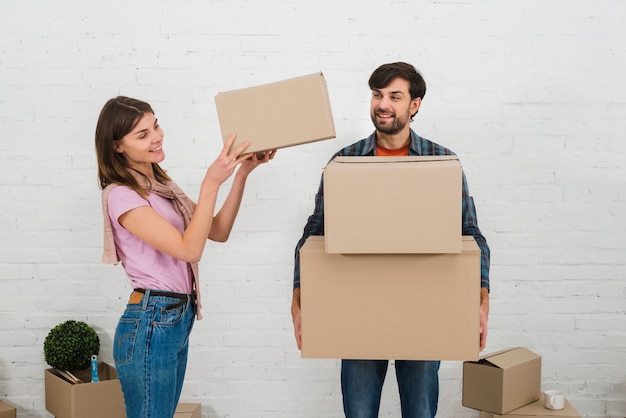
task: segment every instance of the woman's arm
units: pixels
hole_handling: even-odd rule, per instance
[[[274,158],[276,150],[272,150],[257,154],[252,155],[250,158],[243,162],[235,175],[230,191],[222,207],[214,218],[212,226],[208,235],[208,238],[214,241],[221,242],[226,242],[230,234],[240,207],[244,191],[247,178],[251,171],[261,164],[265,163]]]
[[[130,210],[119,217],[120,224],[129,231],[148,244],[178,259],[188,262],[199,262],[205,246],[207,237],[212,228],[217,197],[220,185],[232,175],[236,167],[249,158],[251,154],[241,155],[249,145],[249,143],[243,144],[229,156],[228,151],[237,136],[233,135],[224,147],[218,157],[207,170],[201,185],[199,197],[190,222],[182,233],[162,217],[153,209],[149,206],[143,206]]]

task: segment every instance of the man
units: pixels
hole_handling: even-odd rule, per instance
[[[419,109],[426,90],[425,81],[412,65],[399,62],[381,66],[373,72],[369,80],[369,85],[372,92],[370,111],[372,121],[376,129],[372,135],[341,150],[333,156],[366,156],[427,155],[453,155],[452,151],[419,136],[408,126]],[[388,366],[388,360],[342,360],[341,379],[344,411],[347,418],[374,418],[378,416],[382,389]],[[402,418],[432,418],[436,415],[439,389],[438,378],[439,361],[411,361],[398,359],[395,364],[402,414]],[[473,235],[481,251],[480,351],[485,347],[487,332],[487,322],[489,306],[489,274],[490,252],[486,240],[478,228],[475,208],[463,173],[462,180],[462,235]],[[324,227],[323,178],[316,196],[314,213],[309,217],[302,237],[296,246],[292,311],[295,335],[299,350],[301,348],[300,283],[299,250],[310,235],[323,235]]]

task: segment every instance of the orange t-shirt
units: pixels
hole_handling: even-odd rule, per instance
[[[377,144],[376,147],[376,155],[379,156],[408,156],[409,154],[409,144],[405,145],[406,146],[396,149],[388,149],[381,146]]]

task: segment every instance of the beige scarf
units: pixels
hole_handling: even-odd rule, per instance
[[[185,229],[191,220],[193,212],[193,203],[175,183],[170,181],[165,184],[157,182],[151,182],[143,176],[131,171],[141,187],[147,191],[170,200],[176,213],[183,219]],[[102,262],[110,264],[117,265],[120,260],[117,252],[108,211],[108,196],[111,190],[118,185],[114,183],[109,185],[102,191],[102,204],[104,219],[104,249],[102,258]],[[198,263],[189,263],[194,281],[193,286],[195,289],[197,301],[197,319],[202,319],[201,308],[201,302],[199,282],[199,274]]]

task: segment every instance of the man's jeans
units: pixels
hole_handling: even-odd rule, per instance
[[[128,304],[118,324],[114,339],[113,355],[124,395],[127,418],[172,418],[181,393],[187,362],[189,336],[195,319],[195,302],[190,299],[180,306],[171,307],[180,303],[181,299],[165,296],[152,296],[148,289],[139,304]]]
[[[388,366],[388,360],[342,360],[341,379],[343,398],[344,411],[346,418],[378,418],[382,389]],[[434,418],[437,410],[439,387],[438,379],[439,361],[418,361],[396,360],[395,365],[400,397],[402,418]]]

